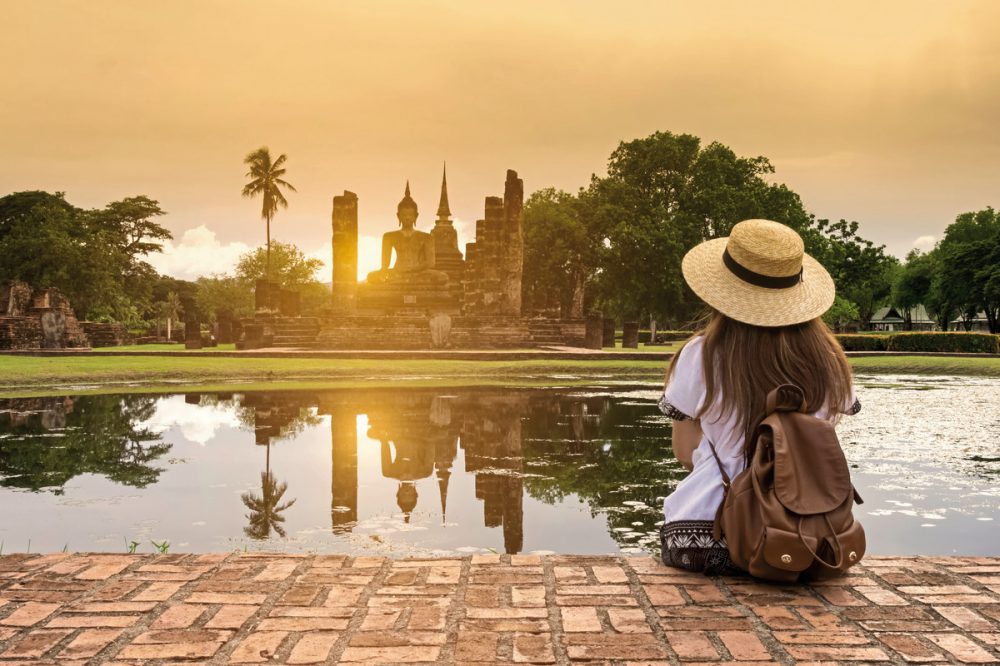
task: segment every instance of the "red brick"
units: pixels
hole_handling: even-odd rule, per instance
[[[997,627],[973,610],[968,608],[960,607],[937,606],[933,609],[950,622],[960,628],[966,631],[996,631]]]
[[[576,608],[569,607],[560,609],[563,632],[600,632],[602,629],[600,621],[598,617],[596,608],[588,607],[584,607]]]
[[[544,607],[546,604],[546,592],[543,586],[539,585],[530,587],[515,586],[511,588],[512,602],[513,606],[526,607]]]
[[[250,605],[261,605],[266,599],[266,594],[238,593],[228,593],[194,592],[185,601],[186,603],[197,604]]]
[[[205,610],[204,606],[182,603],[167,608],[152,624],[151,627],[160,629],[183,628],[188,627],[195,623]]]
[[[787,652],[795,659],[799,660],[836,661],[861,661],[865,662],[878,661],[889,661],[889,657],[881,647],[860,647],[856,646],[846,647],[835,647],[794,645],[786,647]]]
[[[72,628],[111,627],[125,627],[132,626],[142,617],[138,615],[89,615],[67,614],[57,616],[48,622],[47,627]]]
[[[997,663],[998,659],[963,635],[955,633],[926,633],[925,637],[952,655],[962,663]]]
[[[499,634],[495,632],[459,631],[455,648],[455,659],[459,661],[492,663],[497,661],[497,649],[499,638]]]
[[[669,652],[652,634],[582,633],[566,634],[562,637],[568,657],[573,660],[630,660],[667,659]]]
[[[608,612],[609,619],[612,626],[615,630],[621,633],[647,633],[652,631],[644,611],[639,609],[610,608]]]
[[[718,652],[708,638],[706,633],[702,631],[676,631],[667,633],[667,640],[682,661],[689,661],[697,659],[714,660],[719,658]]]
[[[89,629],[83,631],[66,646],[59,654],[60,659],[81,658],[89,658],[94,656],[118,638],[124,630],[118,629]]]
[[[183,583],[175,582],[153,582],[144,590],[133,597],[133,601],[165,601],[175,594],[183,585]]]
[[[856,586],[854,589],[876,605],[881,606],[906,606],[910,603],[893,592],[877,586]]]
[[[922,642],[919,637],[912,634],[902,633],[882,633],[875,636],[884,645],[897,652],[908,662],[919,662],[942,661],[943,657],[941,650],[930,648]]]
[[[657,606],[678,606],[687,604],[685,600],[676,586],[670,585],[645,585],[643,588],[652,605]]]
[[[735,660],[742,661],[751,661],[756,660],[765,661],[771,659],[771,655],[761,641],[757,634],[752,631],[722,631],[717,634]]]
[[[430,606],[432,607],[419,607],[411,609],[411,614],[407,627],[412,630],[440,630],[444,629],[446,620],[446,615],[443,608]]]
[[[252,606],[226,605],[221,607],[218,611],[205,625],[207,628],[226,629],[240,629],[246,621],[257,612],[257,608]]]
[[[243,640],[234,651],[230,658],[230,663],[263,663],[271,661],[274,655],[287,635],[285,631],[264,631],[252,633]]]
[[[252,578],[257,581],[272,582],[283,581],[291,575],[300,563],[295,560],[278,560],[269,563],[261,572]]]
[[[129,557],[102,562],[83,571],[76,575],[77,580],[104,580],[118,574],[130,565],[132,561]]]
[[[441,648],[437,646],[409,646],[407,647],[347,647],[340,658],[340,662],[389,663],[435,662],[438,657]]]
[[[32,632],[10,647],[0,656],[14,658],[37,658],[42,656],[70,634],[73,630],[38,629]]]
[[[222,644],[215,642],[199,642],[201,643],[131,644],[126,646],[117,654],[117,658],[126,659],[146,660],[161,659],[184,659],[205,658],[213,656],[219,649]]]
[[[288,664],[301,664],[324,663],[339,637],[338,633],[324,632],[304,634],[295,645],[287,661]]]
[[[348,618],[334,617],[269,617],[260,621],[255,630],[268,631],[278,631],[297,632],[343,630],[347,628],[349,622]]]
[[[814,645],[865,645],[870,642],[868,638],[862,634],[855,631],[847,632],[839,632],[820,630],[806,632],[774,631],[773,636],[780,642],[787,645],[797,644]]]
[[[402,610],[374,608],[369,608],[360,627],[362,631],[368,631],[386,629],[392,629],[402,614]]]
[[[5,618],[0,619],[0,625],[23,627],[29,627],[48,617],[60,608],[59,604],[28,602],[16,610]]]
[[[555,663],[555,659],[550,634],[515,634],[513,638],[513,662],[518,663],[536,663],[544,664]]]
[[[609,584],[624,584],[628,583],[628,579],[624,570],[617,566],[596,566],[591,568],[598,582]]]

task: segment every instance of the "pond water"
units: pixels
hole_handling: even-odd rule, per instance
[[[657,552],[662,502],[685,473],[670,452],[670,423],[656,410],[656,386],[604,387],[581,389],[391,389],[149,396],[138,394],[0,400],[0,536],[4,552],[73,550],[124,551],[128,542],[138,542],[138,552],[152,551],[151,541],[169,541],[171,551],[272,550],[403,555],[488,552]],[[867,502],[854,510],[866,527],[871,554],[1000,554],[1000,380],[973,377],[858,377],[862,413],[843,421],[839,430],[857,488]]]

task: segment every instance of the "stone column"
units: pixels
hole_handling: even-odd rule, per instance
[[[350,311],[354,309],[357,288],[358,216],[357,195],[345,190],[344,194],[333,198],[332,225],[333,264],[332,279],[332,291],[333,307],[340,311]]]
[[[331,413],[331,528],[334,533],[350,532],[358,517],[358,457],[357,453],[358,441],[356,423],[357,412],[349,405],[336,405]]]
[[[638,349],[638,343],[639,323],[635,321],[628,321],[623,323],[623,348]]]
[[[602,341],[602,347],[615,347],[615,331],[616,333],[615,320],[612,318],[603,318]]]
[[[185,349],[202,349],[202,344],[200,325],[200,321],[196,315],[189,313],[185,320]]]
[[[520,317],[522,309],[523,233],[523,182],[514,170],[507,170],[503,203],[503,224],[500,263],[501,268],[500,283],[500,311],[502,315]]]
[[[585,339],[585,347],[588,349],[601,349],[603,337],[603,318],[600,312],[589,314],[586,320]]]

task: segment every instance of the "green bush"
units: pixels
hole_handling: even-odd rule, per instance
[[[956,332],[910,332],[897,334],[889,338],[888,350],[899,352],[947,352],[970,353],[1000,353],[1000,336],[988,333]]]
[[[888,336],[884,335],[868,334],[837,334],[836,337],[845,351],[886,351],[888,348]]]

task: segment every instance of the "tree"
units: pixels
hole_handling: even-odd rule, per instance
[[[248,154],[244,161],[250,168],[246,175],[251,179],[242,190],[242,197],[250,198],[258,196],[262,196],[262,217],[266,223],[267,252],[266,252],[264,276],[270,280],[270,253],[271,249],[270,230],[271,222],[279,207],[287,209],[288,203],[281,189],[283,187],[293,192],[297,191],[294,186],[282,179],[286,172],[284,165],[288,157],[282,153],[277,159],[272,161],[269,149],[264,146]]]
[[[316,283],[315,272],[324,265],[319,259],[309,258],[293,244],[273,241],[269,253],[263,248],[257,248],[241,255],[235,270],[236,278],[248,287],[252,287],[258,279],[264,278],[270,273],[272,281],[286,288],[295,288],[312,283]]]
[[[840,295],[837,295],[832,306],[823,316],[823,320],[832,328],[838,332],[842,332],[846,326],[852,322],[858,321],[859,317],[859,311],[856,305]]]
[[[917,249],[913,249],[908,253],[892,287],[891,301],[903,314],[907,331],[912,329],[912,323],[910,315],[911,310],[920,305],[924,305],[930,315],[935,316],[930,301],[931,287],[936,267],[933,253],[923,253]]]
[[[863,327],[867,327],[876,309],[889,300],[899,267],[899,260],[885,252],[885,246],[877,246],[871,241],[861,238],[858,232],[859,225],[856,221],[848,222],[844,220],[834,223],[821,219],[816,222],[816,231],[820,234],[812,253],[829,271],[836,285],[838,293],[857,306],[859,319]]]
[[[172,340],[172,322],[181,317],[183,310],[181,300],[176,292],[171,291],[167,294],[166,299],[159,304],[159,315],[167,321],[167,339]]]
[[[251,538],[259,540],[268,538],[272,530],[283,538],[286,534],[282,525],[286,518],[281,514],[295,503],[296,499],[285,502],[280,501],[287,490],[287,482],[277,482],[274,476],[269,471],[261,472],[261,492],[259,496],[251,492],[242,493],[241,500],[251,513],[247,517],[250,523],[244,529],[245,534]]]
[[[216,275],[211,277],[202,277],[197,280],[197,288],[195,300],[198,311],[202,313],[208,321],[214,321],[223,313],[231,318],[248,317],[253,316],[253,303],[250,288],[236,277],[223,275]]]
[[[579,209],[581,204],[578,198],[566,192],[548,188],[533,193],[526,202],[524,209],[525,253],[524,257],[523,296],[527,308],[539,311],[557,311],[562,317],[583,317],[585,283],[597,268],[600,251],[600,237],[587,228]]]
[[[7,278],[22,280],[36,288],[57,288],[69,298],[78,316],[87,319],[107,319],[138,323],[141,313],[148,311],[152,300],[150,295],[157,276],[151,266],[142,259],[150,253],[162,251],[160,241],[171,237],[170,232],[151,219],[164,214],[156,202],[145,196],[132,197],[108,204],[104,209],[83,210],[65,201],[64,194],[31,191],[16,193],[0,198],[0,274]]]
[[[700,139],[691,135],[657,132],[647,137],[621,143],[610,157],[606,178],[593,177],[590,186],[580,194],[580,210],[589,233],[596,234],[602,254],[594,276],[599,306],[608,313],[627,318],[648,318],[678,325],[689,322],[702,306],[681,280],[680,263],[687,250],[706,239],[727,235],[735,223],[747,218],[768,218],[787,224],[806,236],[807,246],[820,240],[815,233],[808,233],[812,221],[796,194],[783,185],[769,183],[765,178],[775,170],[766,157],[739,157],[729,148],[717,142],[702,148]]]
[[[939,298],[952,304],[963,320],[967,331],[971,325],[971,321],[980,311],[985,313],[990,332],[1000,332],[1000,213],[989,207],[977,212],[970,212],[959,215],[954,223],[948,226],[937,249],[940,259],[934,287]]]

